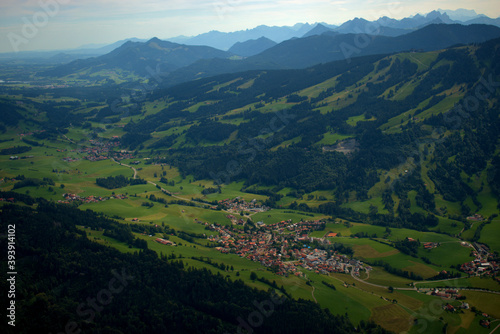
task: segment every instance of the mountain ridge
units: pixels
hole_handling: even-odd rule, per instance
[[[106,69],[111,69],[118,68],[137,73],[138,75],[147,76],[151,74],[149,69],[161,69],[162,72],[169,72],[182,67],[189,65],[197,60],[205,58],[226,58],[230,56],[230,53],[206,46],[189,46],[168,41],[163,41],[155,37],[145,42],[138,42],[128,41],[119,47],[107,54],[98,57],[82,60],[78,60],[43,73],[43,75],[52,76],[65,76],[80,71],[87,70],[92,73]]]
[[[488,39],[500,36],[500,28],[491,26],[477,25],[465,26],[456,24],[452,25],[441,24],[443,25],[430,25],[408,34],[395,37],[382,36],[378,35],[369,37],[363,34],[339,34],[329,35],[329,33],[285,41],[254,56],[238,61],[220,59],[216,61],[202,60],[172,72],[162,85],[163,86],[175,84],[180,79],[187,81],[224,73],[261,69],[280,69],[303,68],[317,64],[338,60],[350,61],[356,57],[374,54],[386,54],[396,52],[415,50],[431,51],[449,47],[455,44],[464,44],[476,42],[483,42]],[[362,48],[355,47],[361,42],[367,45]]]

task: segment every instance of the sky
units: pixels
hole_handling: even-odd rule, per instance
[[[375,20],[383,16],[399,19],[420,13],[424,14],[440,8],[454,10],[459,8],[472,9],[479,14],[484,14],[492,18],[500,17],[500,0],[494,0],[276,0],[127,0],[0,0],[0,52],[11,52],[41,50],[60,50],[77,48],[83,45],[96,44],[110,44],[119,40],[133,37],[147,39],[154,37],[162,39],[179,36],[193,36],[213,30],[228,32],[253,28],[259,25],[278,26],[291,26],[297,23],[309,23],[322,22],[338,25],[356,17]]]

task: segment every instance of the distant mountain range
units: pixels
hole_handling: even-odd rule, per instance
[[[361,18],[357,18],[348,21],[339,26],[331,25],[324,23],[298,23],[292,26],[267,26],[263,25],[250,29],[232,32],[212,31],[191,37],[181,36],[163,39],[175,43],[189,45],[204,45],[223,50],[228,50],[236,44],[259,39],[264,37],[276,43],[280,43],[293,38],[299,38],[335,32],[346,34],[351,33],[364,33],[395,37],[406,34],[430,24],[444,23],[449,24],[458,23],[466,25],[475,24],[486,24],[500,27],[500,18],[493,19],[481,14],[477,14],[474,10],[459,9],[455,10],[447,10],[439,9],[424,15],[418,14],[414,16],[398,20],[386,17],[382,17],[374,21],[368,21]],[[98,45],[94,44],[86,45],[76,49],[51,51],[7,53],[0,53],[0,59],[21,59],[44,63],[67,63],[76,59],[83,59],[103,55],[121,46],[128,41],[137,42],[146,42],[146,39],[129,38],[107,45]],[[249,55],[255,54],[255,50],[251,50]],[[262,47],[258,46],[256,50]]]
[[[451,25],[441,24],[433,24],[407,34],[395,37],[348,34],[325,34],[299,39],[288,40],[251,58],[251,61],[264,62],[275,62],[286,68],[303,68],[320,63],[350,58],[364,55],[400,52],[405,50],[432,51],[458,44],[464,44],[482,42],[500,36],[500,28],[486,25],[473,25],[467,26],[456,24]]]
[[[244,42],[248,40],[258,39],[261,37],[265,37],[277,43],[296,37],[301,37],[316,26],[318,24],[306,24],[296,24],[293,26],[271,26],[261,25],[254,28],[233,32],[228,32],[212,31],[192,37],[187,37],[183,36],[179,37],[165,39],[174,42],[189,45],[205,45],[224,50],[229,50],[236,42]],[[324,25],[334,29],[335,26],[324,24]]]
[[[277,44],[265,37],[236,44],[228,51],[219,50],[212,47],[180,44],[154,38],[146,42],[127,42],[108,54],[93,58],[77,60],[40,74],[46,76],[59,77],[74,74],[86,75],[95,74],[105,76],[107,72],[118,73],[132,73],[144,77],[150,76],[152,71],[160,71],[165,77],[163,84],[168,86],[195,79],[225,73],[231,73],[251,70],[274,69],[299,69],[323,63],[344,59],[349,62],[353,57],[378,54],[388,54],[404,51],[433,51],[459,44],[477,43],[500,37],[500,28],[489,25],[431,24],[403,35],[393,37],[380,35],[340,33],[325,26],[318,25],[310,31],[321,33],[302,38],[293,38]],[[362,26],[368,21],[357,19],[344,27]],[[234,54],[247,58],[234,60]]]
[[[337,60],[344,60],[348,62],[355,57],[379,54],[389,54],[404,51],[433,51],[460,44],[477,43],[500,37],[500,28],[486,25],[473,25],[467,26],[456,24],[450,25],[441,24],[437,25],[430,25],[408,34],[396,37],[330,33],[329,32],[304,38],[298,38],[285,41],[258,54],[239,61],[224,59],[204,59],[170,73],[163,84],[167,86],[183,82],[224,73],[230,73],[261,69],[301,69],[321,63],[325,63]]]
[[[169,41],[190,45],[205,45],[224,50],[229,50],[230,47],[236,43],[265,37],[277,43],[294,38],[307,37],[321,34],[327,31],[333,31],[344,34],[351,33],[364,33],[373,34],[374,32],[378,35],[395,37],[420,29],[427,25],[444,23],[449,24],[457,23],[466,25],[475,24],[485,24],[494,25],[500,27],[500,18],[492,19],[484,15],[479,15],[474,11],[462,9],[454,11],[448,10],[441,10],[433,11],[425,15],[418,14],[412,17],[405,18],[401,20],[392,19],[387,17],[382,17],[374,21],[368,21],[361,18],[357,18],[348,21],[339,26],[331,25],[325,23],[305,24],[297,24],[293,26],[277,27],[271,27],[263,25],[250,29],[227,33],[218,31],[213,31],[192,37],[183,36],[172,38],[168,38]]]

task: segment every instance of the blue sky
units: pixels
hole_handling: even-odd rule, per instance
[[[0,0],[0,52],[40,50],[68,49],[91,43],[104,44],[131,37],[144,38],[167,38],[182,35],[191,36],[212,30],[217,30],[227,32],[252,28],[262,24],[279,26],[290,25],[300,22],[304,23],[325,22],[331,24],[339,24],[356,17],[374,20],[384,15],[398,19],[420,13],[427,13],[438,8],[454,10],[460,8],[473,9],[478,13],[494,18],[500,16],[500,0],[402,0],[398,1],[386,0],[284,0],[271,1],[267,0],[139,0]]]

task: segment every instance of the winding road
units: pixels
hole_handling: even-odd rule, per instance
[[[133,167],[129,165],[127,165],[115,160],[114,158],[111,158],[111,160],[120,165],[123,166],[130,168],[134,171],[133,179],[136,179],[137,177],[137,172],[136,168]]]
[[[163,192],[174,198],[184,201],[191,202],[200,205],[209,206],[209,204],[204,203],[180,197],[175,195],[168,190],[159,186],[155,183],[151,181],[146,182],[158,188]],[[134,172],[133,179],[137,179],[138,172],[136,168],[132,166],[125,164],[115,160],[114,158],[111,158],[111,160],[120,165],[126,167],[131,168]]]
[[[433,283],[437,282],[450,281],[460,279],[465,277],[461,277],[457,278],[448,279],[429,281],[413,282],[411,283],[415,286],[411,288],[393,287],[394,291],[395,290],[418,291],[416,285],[419,284]],[[460,287],[453,287],[456,289],[461,290],[476,291],[495,294],[500,294],[500,291],[496,291],[486,290],[478,288]],[[376,287],[387,289],[390,287],[388,286],[378,285],[373,283],[367,282],[364,280],[354,275],[354,274],[351,270],[351,276],[356,280],[365,284],[370,285]],[[422,288],[425,289],[431,289],[429,288]]]
[[[317,301],[314,295],[315,289],[314,284],[312,287],[312,297],[314,300],[316,304],[317,302]]]

